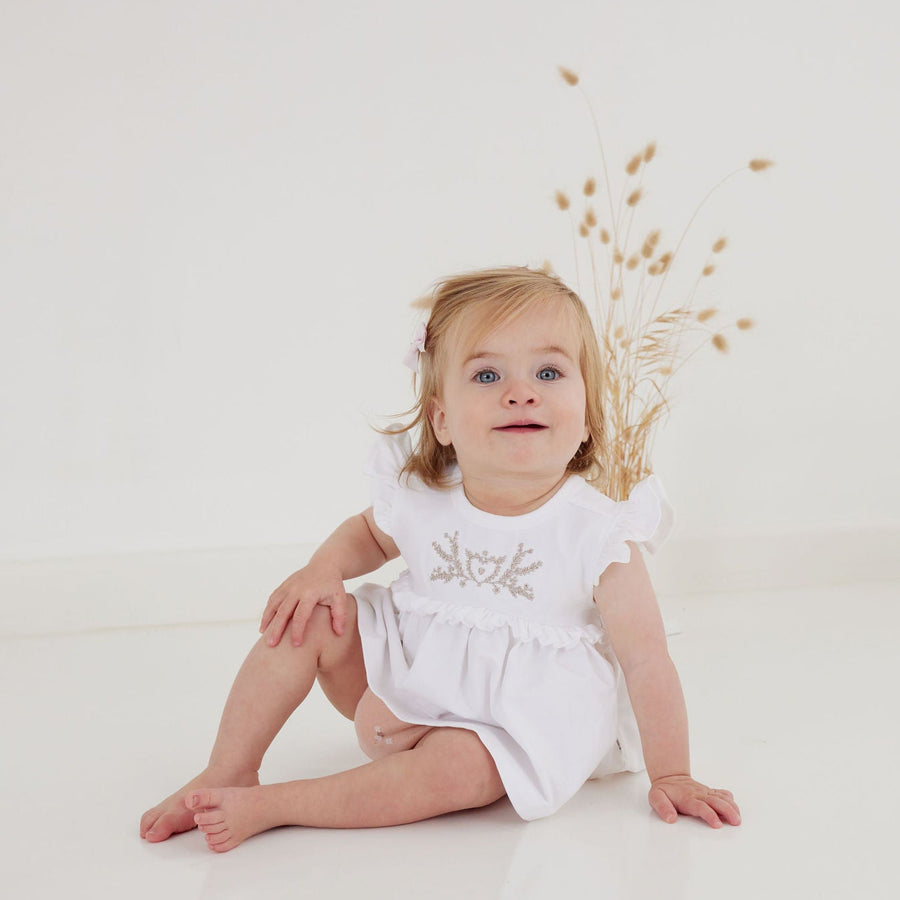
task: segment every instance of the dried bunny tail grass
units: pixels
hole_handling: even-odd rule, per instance
[[[595,193],[596,189],[596,182],[593,177],[589,177],[586,181],[583,188],[583,192],[585,196],[591,196]]]
[[[585,213],[585,224],[590,228],[594,228],[597,224],[597,220],[596,215],[592,207],[588,207]]]
[[[716,268],[714,265],[706,265],[702,271],[702,276],[706,277],[714,273]]]
[[[639,187],[631,193],[628,197],[626,201],[627,205],[633,207],[639,202],[642,196],[642,191]]]
[[[701,311],[697,314],[697,320],[700,322],[705,322],[707,321],[718,313],[718,309],[714,308],[708,308]]]
[[[625,170],[628,175],[634,175],[639,169],[643,160],[643,154],[639,153],[632,157],[626,166]]]
[[[614,249],[613,256],[613,260],[614,264],[621,264],[624,260],[624,255],[618,247]]]
[[[584,223],[579,223],[579,233],[583,238],[587,238],[589,235],[589,230],[588,226]]]
[[[633,270],[639,265],[641,258],[639,254],[634,254],[627,259],[626,266],[628,270]]]
[[[611,292],[610,296],[613,301],[618,300],[622,297],[622,292],[620,288],[616,286]]]
[[[668,251],[659,257],[657,261],[660,266],[662,271],[665,271],[671,263],[674,254],[670,251]]]
[[[624,336],[625,330],[624,326],[620,326],[616,327],[613,333],[613,337],[618,340]]]
[[[568,209],[570,205],[569,197],[562,191],[556,191],[555,198],[556,203],[559,209],[564,211]]]
[[[644,163],[649,163],[654,158],[657,149],[657,145],[655,141],[651,141],[646,146],[643,153],[643,159]]]
[[[559,65],[558,69],[560,76],[571,86],[575,86],[579,83],[579,79],[578,75],[567,68]]]
[[[719,332],[711,337],[711,342],[716,349],[723,353],[727,353],[729,349],[726,339]]]
[[[610,232],[605,228],[600,230],[600,239],[603,244],[609,244],[611,240]]]
[[[660,238],[661,233],[659,230],[655,230],[649,233],[642,246],[641,253],[645,258],[651,258]]]
[[[774,165],[774,162],[767,159],[757,158],[751,160],[748,165],[749,169],[754,172],[762,171]]]
[[[742,318],[737,320],[736,325],[739,330],[748,330],[754,327],[755,323],[753,319],[747,318]]]
[[[664,268],[659,261],[657,261],[649,265],[647,269],[648,274],[652,276],[656,276],[660,274],[664,271]]]
[[[656,316],[650,324],[672,324],[677,323],[685,319],[690,317],[693,313],[691,309],[687,307],[678,307]]]
[[[712,251],[715,253],[719,253],[724,250],[728,243],[727,239],[725,237],[721,237],[713,244]]]

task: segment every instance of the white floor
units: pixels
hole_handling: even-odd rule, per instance
[[[5,897],[128,898],[365,897],[557,898],[561,896],[702,898],[895,898],[900,896],[900,863],[895,859],[900,831],[900,716],[897,635],[900,630],[900,584],[869,584],[798,591],[695,596],[664,602],[664,610],[683,630],[669,640],[691,710],[695,776],[734,791],[745,816],[741,828],[716,831],[688,819],[670,827],[655,819],[645,801],[645,776],[622,776],[589,784],[553,818],[525,824],[504,801],[483,810],[393,829],[337,832],[286,828],[260,835],[222,857],[212,854],[195,832],[152,846],[137,838],[138,816],[203,766],[227,687],[255,633],[253,624],[137,629],[0,640],[2,759],[0,770],[0,884]],[[279,736],[262,774],[265,781],[327,773],[364,762],[351,727],[316,693]]]

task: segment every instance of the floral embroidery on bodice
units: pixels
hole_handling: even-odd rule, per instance
[[[520,542],[508,566],[503,568],[508,555],[492,555],[487,550],[475,551],[465,548],[465,563],[460,557],[459,530],[451,534],[445,532],[443,536],[449,543],[449,548],[445,549],[436,541],[432,542],[432,547],[439,557],[448,564],[446,568],[435,566],[430,575],[430,580],[448,583],[455,581],[464,589],[470,580],[477,585],[489,585],[496,595],[505,589],[514,597],[522,596],[530,601],[534,601],[534,591],[529,583],[520,583],[520,578],[540,568],[544,563],[539,560],[524,565],[525,558],[534,553],[533,549],[524,549],[524,543]]]

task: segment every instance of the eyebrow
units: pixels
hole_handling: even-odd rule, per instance
[[[563,356],[570,361],[574,361],[573,357],[564,349],[556,345],[550,345],[545,347],[533,348],[530,352],[541,355],[550,354],[557,354]],[[467,355],[463,362],[464,366],[477,359],[483,359],[496,358],[503,354],[493,353],[487,350],[481,349]]]

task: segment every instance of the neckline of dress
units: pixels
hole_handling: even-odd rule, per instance
[[[531,524],[547,515],[557,504],[577,490],[582,477],[573,473],[568,476],[566,480],[550,498],[538,507],[526,513],[508,516],[488,512],[477,507],[466,497],[461,478],[455,482],[451,490],[452,499],[457,509],[472,521],[481,524],[488,524],[494,527],[516,529]],[[458,466],[455,475],[459,476]]]

